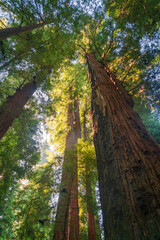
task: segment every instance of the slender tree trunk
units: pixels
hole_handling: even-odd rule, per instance
[[[76,160],[74,163],[73,170],[74,168],[74,177],[72,185],[69,203],[69,207],[68,224],[68,240],[78,240],[79,238],[79,215],[78,196],[78,180],[77,161],[77,157],[76,155]],[[74,123],[75,139],[75,145],[77,142],[78,138],[81,138],[81,129],[80,125],[79,108],[79,102],[77,98],[74,102],[74,119],[75,125]]]
[[[27,84],[22,87],[22,89],[17,89],[16,92],[13,96],[9,96],[7,99],[7,100],[2,107],[1,111],[0,112],[0,139],[2,139],[5,134],[8,130],[9,128],[12,124],[15,119],[16,118],[17,118],[25,105],[32,96],[33,94],[36,90],[37,89],[35,80],[32,82]]]
[[[76,156],[76,152],[74,146],[74,138],[73,123],[73,119],[72,104],[69,104],[68,108],[67,119],[67,126],[71,128],[66,138],[66,144],[65,148],[63,165],[62,170],[62,177],[60,189],[58,205],[56,219],[53,240],[66,240],[67,230],[68,217],[69,203],[71,188],[73,176],[73,171],[71,171],[71,165],[72,161],[75,161]]]
[[[87,136],[88,138],[87,131],[87,127],[86,126],[87,122],[86,118],[87,110],[87,101],[85,98],[85,109],[83,113],[83,135],[84,141],[87,141]]]
[[[87,218],[88,234],[88,239],[91,240],[95,240],[97,239],[96,236],[95,222],[95,218],[93,206],[93,199],[91,185],[91,181],[89,171],[88,165],[86,162],[86,189],[87,205]]]
[[[20,34],[32,31],[33,30],[41,27],[47,24],[46,22],[41,22],[43,23],[34,24],[26,26],[10,27],[11,28],[0,29],[0,40],[3,40],[19,34]]]
[[[146,130],[137,114],[133,110],[133,102],[116,78],[109,70],[105,69],[102,63],[98,62],[93,54],[87,54],[86,58],[92,94],[92,113],[94,140],[96,152],[99,178],[100,193],[104,225],[105,239],[114,240],[151,240],[160,238],[160,161],[160,148]]]
[[[65,149],[63,166],[62,175],[61,186],[59,199],[56,219],[55,230],[53,240],[79,240],[79,221],[78,198],[78,185],[77,162],[77,153],[75,145],[80,137],[81,130],[80,127],[79,113],[79,109],[78,98],[74,103],[76,109],[74,112],[72,104],[69,105],[68,110],[68,119],[67,124],[71,129],[68,134],[66,138],[66,144]]]
[[[91,240],[96,240],[96,233],[95,222],[95,218],[93,206],[93,200],[91,184],[90,174],[90,170],[87,161],[86,164],[86,190],[87,208],[87,219],[88,235],[88,239]],[[85,109],[83,116],[83,136],[85,142],[87,139],[86,119],[86,112],[88,112]],[[87,109],[87,103],[86,105],[86,109]]]

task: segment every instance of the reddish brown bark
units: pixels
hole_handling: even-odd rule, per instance
[[[68,222],[67,237],[66,239],[69,240],[78,240],[79,238],[79,213],[78,196],[78,184],[77,167],[77,163],[75,167],[76,174],[75,174],[71,188],[71,192],[69,202]]]
[[[2,107],[1,111],[0,112],[0,139],[2,139],[2,138],[8,130],[9,128],[12,124],[15,119],[16,118],[17,118],[25,105],[32,96],[33,94],[36,90],[37,89],[35,80],[32,82],[25,85],[21,89],[17,89],[15,94],[13,96],[9,96],[7,99],[7,100]]]
[[[71,189],[71,191],[69,203],[69,207],[68,224],[68,236],[67,240],[78,240],[79,238],[79,215],[78,196],[78,181],[77,162],[77,155],[76,157],[76,161],[74,164],[74,177]],[[74,102],[74,123],[75,141],[75,145],[77,142],[78,138],[81,138],[81,129],[80,125],[79,108],[79,102],[77,98]]]
[[[160,148],[146,130],[137,114],[133,110],[133,102],[116,78],[108,69],[104,68],[103,64],[97,61],[93,54],[87,54],[86,58],[92,94],[92,114],[94,134],[94,140],[96,152],[99,178],[100,193],[104,225],[105,239],[114,240],[151,240],[160,238],[160,173]]]
[[[24,33],[29,32],[33,30],[41,27],[47,24],[46,22],[41,22],[43,23],[34,24],[26,26],[10,27],[11,28],[0,29],[0,40],[2,40],[12,37],[12,36],[16,36],[16,35]]]
[[[61,185],[60,193],[56,218],[55,231],[53,239],[56,240],[79,240],[79,219],[78,196],[78,185],[77,162],[77,153],[75,145],[80,137],[81,130],[80,127],[79,113],[79,109],[78,98],[74,103],[75,110],[73,112],[73,107],[71,103],[68,108],[68,117],[67,124],[71,129],[68,134],[66,138],[66,143],[64,157]]]

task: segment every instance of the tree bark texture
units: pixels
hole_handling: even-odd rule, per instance
[[[98,62],[93,54],[86,54],[86,60],[90,81],[92,96],[91,95],[93,129],[94,139],[97,161],[99,180],[100,194],[103,216],[105,236],[105,240],[147,240],[160,239],[160,161],[160,148],[144,127],[138,115],[133,110],[133,102],[131,98],[127,93],[116,77],[100,62]]]
[[[77,98],[74,102],[74,106],[75,110],[73,110],[72,104],[69,104],[68,111],[68,116],[67,125],[71,128],[66,138],[66,144],[65,149],[63,166],[62,173],[62,177],[60,191],[59,200],[58,204],[56,220],[55,229],[54,233],[53,240],[79,240],[79,218],[78,195],[78,184],[77,161],[77,153],[75,145],[77,141],[81,136],[80,134],[81,132],[79,114],[79,104]]]
[[[33,30],[41,27],[47,24],[46,22],[41,22],[43,23],[34,24],[26,26],[10,27],[11,28],[0,29],[0,40],[2,40],[12,37],[12,36],[16,36],[16,35],[24,33],[29,32]]]
[[[17,118],[25,105],[32,96],[36,90],[37,89],[35,80],[34,82],[28,83],[21,88],[22,89],[17,89],[15,94],[12,96],[10,96],[8,97],[6,102],[4,103],[0,112],[0,139],[2,139],[5,134],[8,130],[9,128],[12,124],[15,119],[16,118]]]

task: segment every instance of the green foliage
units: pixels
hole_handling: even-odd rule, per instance
[[[88,174],[92,180],[92,193],[94,192],[95,184],[96,180],[97,182],[96,163],[94,146],[89,143],[88,141],[84,141],[83,139],[79,139],[77,144],[78,162],[78,169],[79,189],[79,207],[80,227],[80,239],[88,239],[88,235],[87,218],[87,207],[86,182],[86,163],[89,167],[88,168],[89,171]],[[91,204],[94,210],[96,209],[96,207],[95,202]]]
[[[158,30],[159,26],[159,17],[160,13],[159,6],[159,1],[157,0],[146,0],[148,1],[143,0],[139,2],[135,0],[130,1],[122,0],[107,0],[109,1],[105,1],[106,9],[108,14],[114,18],[123,29],[125,27],[127,23],[131,23],[132,27],[136,29],[139,35],[143,35],[145,32],[152,33],[152,31]]]
[[[90,99],[90,91],[84,57],[85,52],[93,52],[97,57],[101,61],[114,72],[125,87],[134,97],[135,109],[141,117],[145,125],[155,139],[160,143],[159,121],[158,112],[160,107],[159,94],[159,84],[157,79],[158,71],[159,51],[158,47],[159,12],[157,0],[137,1],[116,0],[104,2],[108,16],[99,7],[99,14],[96,10],[100,2],[93,3],[89,1],[78,2],[66,1],[44,1],[38,0],[32,1],[9,0],[0,3],[2,11],[6,14],[6,18],[1,19],[1,27],[27,25],[44,21],[49,23],[42,28],[4,40],[1,44],[1,64],[0,69],[2,78],[0,84],[0,106],[2,106],[7,98],[15,93],[16,89],[33,80],[35,75],[39,91],[36,96],[13,124],[0,144],[0,216],[3,216],[0,225],[0,240],[22,239],[52,239],[55,213],[51,203],[57,193],[57,185],[60,181],[62,162],[60,158],[54,160],[53,151],[47,151],[43,149],[43,161],[49,160],[46,164],[35,168],[40,158],[40,144],[41,140],[39,118],[48,124],[48,131],[50,135],[50,143],[54,145],[54,150],[63,153],[66,135],[70,129],[66,127],[67,117],[67,105],[77,97],[79,98],[81,123],[84,119],[84,112],[88,112],[91,104],[86,104]],[[92,205],[96,217],[99,210],[96,205],[97,191],[97,173],[95,152],[93,147],[91,127],[89,116],[87,114],[87,129],[88,141],[80,140],[77,145],[79,169],[80,228],[80,239],[88,239],[86,213],[86,173],[90,179],[93,197]],[[93,5],[88,14],[84,13]],[[97,229],[98,239],[101,239]],[[24,178],[28,180],[18,180]]]
[[[51,201],[51,199],[54,199],[54,195],[57,194],[56,174],[55,167],[55,162],[58,159],[54,159],[38,167],[33,171],[28,180],[26,179],[22,180],[18,190],[18,188],[13,191],[12,195],[9,199],[7,203],[12,202],[12,205],[8,204],[7,208],[3,212],[3,221],[4,223],[7,216],[7,224],[2,224],[2,239],[6,239],[5,237],[8,236],[7,238],[9,240],[13,238],[17,239],[21,239],[23,235],[23,239],[46,239],[50,240],[53,233],[53,217],[55,213],[55,207]],[[13,214],[8,216],[8,209]],[[13,223],[9,225],[10,229],[6,227],[10,224],[9,220]]]
[[[67,25],[68,22],[72,22],[75,17],[75,11],[78,15],[77,7],[76,9],[70,0],[66,2],[57,0],[53,1],[45,1],[45,2],[40,0],[32,1],[33,0],[29,1],[22,2],[19,0],[13,0],[9,1],[9,2],[4,0],[1,4],[1,7],[4,12],[6,11],[10,14],[12,15],[12,24],[15,25],[22,24],[20,25],[27,24],[32,24],[32,23],[44,21],[48,23],[61,24],[63,24],[63,26]]]
[[[64,151],[64,147],[66,135],[67,133],[70,129],[69,126],[67,129],[67,112],[68,104],[78,97],[79,98],[80,106],[80,110],[82,105],[84,107],[85,96],[88,94],[89,90],[89,84],[87,78],[86,69],[83,64],[77,63],[71,63],[61,69],[62,70],[51,78],[51,82],[53,87],[51,91],[50,92],[50,96],[52,99],[50,109],[50,116],[47,120],[47,124],[49,128],[50,140],[53,145],[54,143],[55,150],[56,150],[62,154]],[[81,114],[83,114],[82,112],[81,110]],[[54,116],[53,114],[54,111]]]
[[[89,141],[84,141],[83,139],[79,139],[77,144],[78,156],[79,160],[79,164],[85,166],[86,163],[86,161],[89,166],[89,173],[93,174],[92,173],[93,169],[96,169],[96,163],[95,150],[93,145],[91,145]],[[93,175],[95,176],[94,172]]]
[[[79,211],[80,223],[80,239],[88,239],[87,216],[87,200],[89,200],[90,207],[92,210],[95,217],[95,221],[96,233],[97,239],[101,239],[101,233],[99,222],[98,216],[98,212],[100,209],[97,204],[98,198],[99,193],[97,192],[96,185],[98,180],[97,169],[95,151],[93,144],[92,144],[88,141],[84,141],[83,139],[79,139],[77,144],[78,162],[78,168],[79,188],[79,205],[80,213]],[[87,195],[86,188],[86,183],[87,179],[89,179],[91,186],[91,193],[92,197]]]
[[[0,193],[1,191],[0,199],[0,203],[3,200],[8,191],[9,187],[12,187],[16,181],[20,178],[24,177],[24,175],[30,172],[32,168],[32,166],[36,164],[39,160],[39,142],[37,138],[34,139],[34,134],[38,126],[38,122],[35,117],[34,112],[31,110],[26,109],[19,118],[15,120],[13,125],[8,131],[6,135],[0,143],[0,173],[1,177],[0,182]]]
[[[11,187],[5,197],[5,201],[4,201],[2,206],[0,202],[0,240],[8,239],[8,240],[12,239],[14,234],[12,230],[12,227],[15,220],[15,215],[13,209],[13,205],[15,196],[15,192],[17,188],[17,186],[16,185]]]
[[[140,95],[148,101],[155,108],[159,111],[159,101],[158,103],[159,95],[159,85],[158,78],[159,70],[158,72],[159,64],[158,65],[159,57],[159,33],[153,33],[149,36],[144,31],[143,34],[138,34],[135,28],[130,24],[125,23],[122,28],[121,21],[119,18],[113,18],[106,16],[103,18],[99,18],[98,21],[92,19],[88,25],[82,30],[77,39],[77,46],[82,55],[86,49],[87,52],[93,52],[99,60],[103,62],[103,64],[113,72],[114,72],[119,79],[131,95]],[[129,3],[134,9],[134,4]],[[116,1],[112,1],[114,7]],[[146,88],[143,92],[141,87]]]
[[[159,114],[157,114],[157,110],[153,108],[149,103],[140,98],[134,98],[135,108],[136,112],[138,113],[141,118],[143,122],[143,123],[149,132],[152,136],[157,142],[159,145],[160,143],[160,125]],[[152,109],[150,108],[152,107]]]
[[[54,171],[53,169],[54,161],[47,163],[42,165],[33,172],[29,179],[29,181],[23,189],[19,191],[16,197],[15,206],[15,211],[17,222],[19,223],[15,231],[16,239],[21,239],[22,234],[25,239],[50,239],[49,234],[52,228],[51,225],[51,213],[52,209],[49,204],[52,194],[54,191]]]

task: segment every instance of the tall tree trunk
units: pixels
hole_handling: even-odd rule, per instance
[[[96,237],[95,218],[93,206],[93,200],[91,184],[90,173],[90,171],[89,166],[87,161],[86,164],[86,190],[87,208],[87,219],[88,235],[88,239],[91,240],[96,240]],[[88,112],[85,109],[83,116],[83,136],[85,142],[87,139],[86,119],[86,112]],[[87,109],[87,103],[86,105],[86,109]]]
[[[68,117],[67,124],[71,129],[68,134],[66,138],[66,144],[65,149],[63,166],[60,193],[57,212],[55,228],[55,232],[52,240],[79,240],[79,221],[78,198],[78,185],[77,162],[77,153],[75,145],[80,137],[81,130],[80,127],[79,113],[79,109],[78,98],[74,103],[75,110],[73,112],[73,107],[71,103],[68,108]]]
[[[7,100],[2,107],[1,111],[0,112],[0,138],[1,140],[9,128],[12,124],[15,119],[16,118],[17,118],[25,105],[31,97],[36,90],[37,89],[35,80],[34,82],[28,83],[21,88],[23,89],[17,89],[15,94],[13,96],[9,96],[7,99]]]
[[[2,40],[12,37],[12,36],[16,36],[16,35],[24,33],[29,32],[33,30],[41,27],[47,24],[46,22],[41,22],[43,23],[34,24],[26,26],[10,27],[11,28],[0,29],[0,40]]]
[[[94,142],[96,151],[98,170],[101,202],[103,215],[105,239],[114,240],[151,240],[160,238],[160,172],[160,148],[146,130],[139,117],[133,110],[133,103],[130,97],[120,84],[116,78],[109,70],[105,69],[102,63],[98,62],[93,54],[87,54],[86,58],[92,94],[92,113],[94,137]]]
[[[97,239],[96,236],[95,219],[95,216],[93,206],[93,198],[92,193],[91,182],[89,170],[88,164],[86,162],[86,189],[87,205],[87,218],[88,234],[88,239],[91,240],[95,240]]]
[[[68,224],[68,240],[78,240],[79,238],[79,215],[78,196],[78,180],[77,161],[77,157],[76,155],[76,160],[74,163],[73,170],[74,168],[74,177],[72,185],[69,203],[69,207]],[[75,142],[76,145],[78,138],[81,138],[81,129],[80,125],[79,108],[79,102],[77,98],[74,102],[74,120]]]

